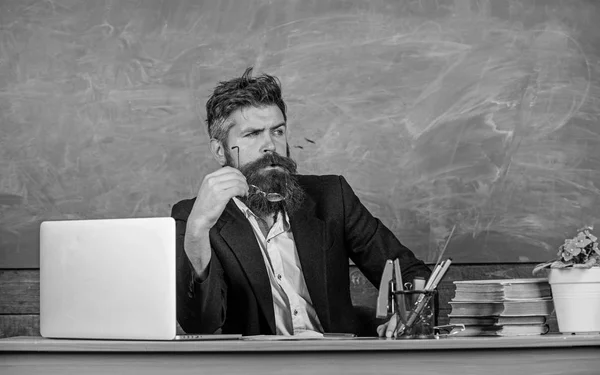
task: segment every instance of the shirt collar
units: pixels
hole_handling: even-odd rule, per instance
[[[254,217],[256,220],[260,218],[255,214],[240,200],[236,197],[233,197],[233,200],[238,207],[242,212],[245,215],[246,219],[250,219],[250,217]],[[282,226],[285,231],[290,231],[289,217],[286,211],[284,209],[283,212],[279,212],[277,216],[276,222],[282,220]]]

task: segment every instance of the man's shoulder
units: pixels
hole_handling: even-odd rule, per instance
[[[297,177],[299,183],[304,186],[318,186],[324,188],[334,188],[338,189],[342,186],[348,186],[347,180],[341,175],[308,175],[298,174]]]
[[[349,189],[348,184],[342,175],[297,175],[298,181],[307,194],[314,196],[327,196],[330,194],[339,194],[345,190]]]
[[[328,185],[335,185],[340,183],[341,176],[337,175],[310,175],[298,174],[297,177],[300,184],[307,185],[319,185],[323,184]]]

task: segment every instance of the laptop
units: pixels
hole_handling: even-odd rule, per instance
[[[176,239],[175,220],[170,217],[143,218],[45,221],[40,225],[40,332],[42,337],[51,338],[132,340],[225,339],[238,339],[242,335],[176,335],[176,274],[175,257]]]

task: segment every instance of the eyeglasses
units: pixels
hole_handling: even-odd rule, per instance
[[[264,197],[270,202],[279,202],[286,199],[285,198],[285,197],[278,193],[267,193],[263,191],[255,185],[249,184],[249,194],[254,195],[259,194],[257,195],[262,195]],[[240,168],[239,150],[239,146],[234,146],[230,148],[233,149],[237,149],[237,167]]]

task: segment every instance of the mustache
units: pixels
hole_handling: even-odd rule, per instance
[[[246,164],[240,167],[240,171],[241,171],[243,175],[248,176],[255,174],[263,168],[276,166],[281,168],[291,174],[295,174],[297,170],[297,164],[292,158],[286,157],[274,152],[265,153],[262,157],[252,162]]]
[[[285,197],[285,201],[275,202],[270,202],[263,196],[259,194],[252,194],[240,198],[254,213],[263,216],[273,214],[284,209],[291,215],[298,210],[304,199],[304,192],[293,175],[296,174],[297,166],[296,162],[291,158],[274,153],[268,153],[256,160],[240,167],[239,169],[246,178],[248,183],[256,186],[260,189],[266,192],[272,192],[280,194]],[[276,170],[272,170],[262,171],[266,167],[272,166],[281,167],[282,171]]]

